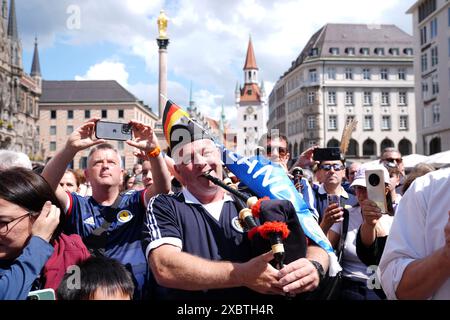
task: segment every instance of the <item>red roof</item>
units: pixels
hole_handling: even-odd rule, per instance
[[[245,64],[243,69],[245,70],[248,69],[254,69],[258,70],[258,68],[256,62],[255,56],[251,39],[250,37],[249,41],[246,59]]]
[[[241,89],[240,100],[242,102],[261,102],[261,96],[260,89],[258,85],[254,83],[250,84],[245,84],[243,88]]]

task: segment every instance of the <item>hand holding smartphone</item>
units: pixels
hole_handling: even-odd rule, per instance
[[[103,121],[97,121],[95,127],[95,135],[97,139],[116,140],[121,141],[132,140],[132,128],[130,124],[126,123],[111,122]]]
[[[387,213],[387,204],[386,199],[385,188],[384,173],[382,169],[374,169],[372,170],[366,170],[365,174],[367,193],[369,199],[375,202],[380,209],[382,213]]]

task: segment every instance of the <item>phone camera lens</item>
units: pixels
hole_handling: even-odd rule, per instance
[[[370,185],[375,186],[377,186],[380,182],[380,177],[376,174],[370,174],[368,179],[370,184]]]
[[[124,124],[122,127],[122,133],[126,133],[125,134],[130,132],[130,126],[128,124]]]

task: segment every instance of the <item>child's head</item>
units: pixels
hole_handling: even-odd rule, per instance
[[[116,260],[104,257],[91,257],[77,265],[80,269],[76,269],[70,273],[66,273],[57,290],[57,296],[58,300],[132,300],[134,289],[134,284],[130,274],[123,265]]]

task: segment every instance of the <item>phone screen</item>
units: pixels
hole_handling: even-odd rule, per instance
[[[53,289],[49,288],[48,289],[44,289],[40,290],[32,291],[28,294],[27,300],[56,300],[55,293],[55,292]]]

